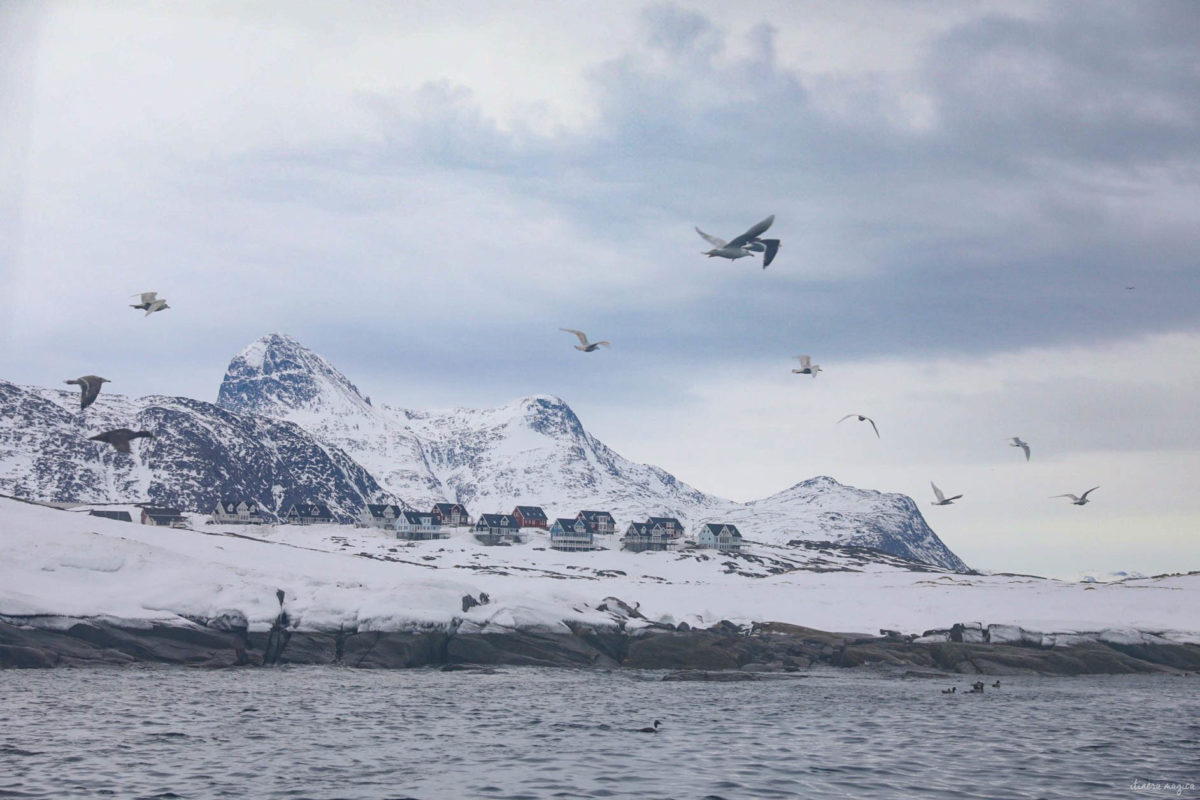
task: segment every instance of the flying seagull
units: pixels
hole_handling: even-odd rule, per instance
[[[1053,498],[1064,497],[1070,498],[1073,504],[1083,506],[1089,502],[1088,495],[1093,491],[1098,488],[1098,486],[1088,490],[1078,497],[1073,494],[1063,494],[1055,496]]]
[[[952,504],[954,500],[961,498],[962,494],[947,498],[946,498],[941,490],[931,481],[931,486],[935,495],[937,500],[932,503],[934,505],[947,505]]]
[[[91,440],[104,442],[112,445],[119,453],[131,454],[130,441],[137,438],[155,438],[154,434],[148,431],[136,431],[126,428],[118,428],[88,438]]]
[[[1020,439],[1020,437],[1015,436],[1011,438],[1010,446],[1014,447],[1018,447],[1022,449],[1025,455],[1026,460],[1029,461],[1030,457],[1030,449],[1029,445]]]
[[[879,439],[879,431],[873,419],[860,414],[851,413],[853,414],[848,414],[839,420],[838,423],[856,417],[859,422],[866,421],[870,423]]]
[[[817,372],[823,370],[819,365],[811,364],[811,355],[798,355],[793,357],[797,359],[801,362],[801,369],[791,369],[794,374],[807,374],[811,375],[815,378]]]
[[[159,299],[156,292],[144,292],[139,295],[132,295],[140,298],[140,303],[135,305],[130,306],[136,309],[142,309],[146,310],[146,316],[158,311],[169,308],[165,299]]]
[[[701,253],[710,257],[720,257],[733,260],[749,256],[756,252],[764,252],[763,269],[771,264],[780,247],[780,240],[758,238],[773,224],[774,214],[753,226],[744,233],[727,242],[704,232],[697,227],[695,229],[699,235],[713,245],[714,249]]]
[[[610,342],[606,341],[589,342],[585,333],[579,330],[560,328],[560,330],[576,335],[580,341],[580,345],[576,345],[575,349],[585,352],[593,352],[600,346],[611,347]]]
[[[69,385],[78,385],[81,389],[81,400],[80,411],[84,410],[95,401],[101,389],[102,382],[111,382],[107,379],[93,375],[87,375],[77,379],[64,381]]]

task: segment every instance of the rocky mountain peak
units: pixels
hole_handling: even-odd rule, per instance
[[[560,398],[550,395],[536,395],[519,400],[522,421],[531,429],[539,433],[554,437],[584,438],[586,435],[581,422],[567,403]]]
[[[239,413],[254,413],[275,417],[286,417],[298,410],[322,411],[340,411],[369,408],[370,403],[349,380],[321,356],[306,348],[292,337],[277,333],[264,336],[247,346],[231,360],[218,393],[218,405],[227,410]]]

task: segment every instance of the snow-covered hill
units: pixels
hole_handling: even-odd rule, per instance
[[[763,500],[742,504],[699,492],[660,468],[628,461],[588,433],[570,407],[560,398],[545,395],[523,398],[498,408],[419,411],[372,404],[326,360],[287,336],[272,334],[252,343],[231,361],[217,401],[224,409],[290,420],[353,456],[390,492],[421,508],[445,499],[464,503],[473,512],[508,512],[517,504],[541,505],[550,516],[572,516],[583,507],[610,510],[621,525],[653,515],[678,517],[689,529],[705,521],[733,521],[747,538],[783,544],[791,540],[830,541],[858,545],[959,570],[967,566],[938,539],[909,497],[846,487],[827,477],[812,479]]]
[[[294,501],[323,501],[345,518],[357,514],[367,502],[402,502],[422,509],[445,499],[464,503],[472,513],[508,512],[517,504],[542,506],[550,517],[571,516],[586,508],[610,510],[621,528],[650,516],[677,516],[689,531],[707,521],[734,522],[747,540],[782,545],[799,540],[866,547],[956,570],[967,566],[940,541],[909,497],[847,487],[828,477],[814,478],[770,497],[743,504],[699,492],[658,467],[628,461],[591,435],[563,399],[544,395],[523,398],[497,408],[424,411],[374,405],[329,362],[286,335],[271,334],[251,344],[231,360],[215,405],[183,398],[148,397],[135,400],[104,392],[95,405],[80,414],[75,393],[0,383],[0,492],[37,500],[112,502],[148,501],[208,512],[220,496],[248,496],[276,511]],[[123,456],[85,437],[111,427],[147,428],[159,437],[134,443],[134,456]]]

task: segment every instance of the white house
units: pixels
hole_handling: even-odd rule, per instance
[[[395,521],[396,536],[400,539],[420,540],[442,539],[441,524],[431,512],[402,511]]]
[[[211,517],[214,522],[224,524],[265,524],[267,519],[260,505],[253,499],[240,499],[221,499]]]
[[[567,551],[590,550],[594,549],[594,543],[593,534],[586,522],[578,518],[572,519],[558,518],[550,527],[550,548],[556,550]]]
[[[701,548],[716,549],[721,552],[739,552],[742,544],[742,537],[735,524],[709,523],[701,526],[697,536],[697,546]]]
[[[386,530],[395,530],[397,520],[402,516],[403,511],[398,505],[390,504],[369,504],[359,517],[359,524],[364,527],[374,527]]]

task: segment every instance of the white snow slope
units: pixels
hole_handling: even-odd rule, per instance
[[[588,553],[561,553],[546,549],[541,535],[524,545],[486,549],[464,532],[442,541],[397,542],[379,531],[341,526],[222,527],[202,524],[193,530],[160,529],[0,498],[0,617],[51,626],[71,617],[108,617],[130,622],[213,618],[231,610],[244,614],[254,629],[265,629],[278,611],[275,590],[284,589],[289,612],[302,630],[409,630],[462,622],[459,631],[499,632],[518,627],[566,631],[564,620],[601,626],[614,624],[611,616],[596,609],[609,596],[637,605],[648,619],[707,626],[725,618],[736,623],[778,621],[837,631],[874,632],[883,627],[913,634],[962,622],[1017,625],[1028,630],[1063,634],[1091,632],[1113,641],[1200,641],[1200,574],[1086,584],[1016,576],[966,576],[940,571],[911,571],[900,558],[891,564],[834,549],[796,558],[792,549],[752,543],[743,557],[717,556],[713,551],[640,553],[612,550]],[[492,602],[462,613],[462,596],[487,592]]]

